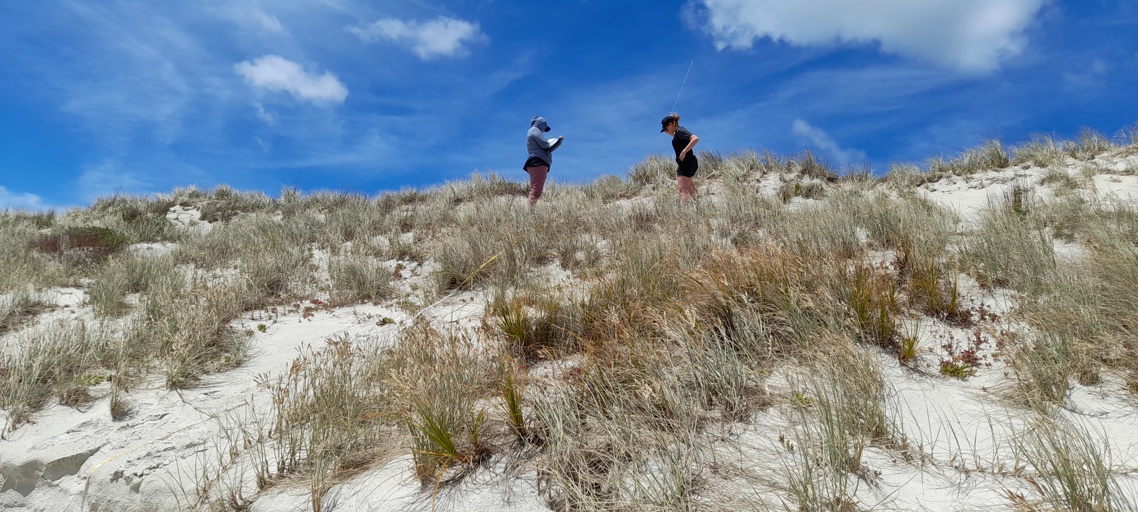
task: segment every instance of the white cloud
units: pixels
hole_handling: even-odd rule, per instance
[[[276,116],[271,112],[267,111],[262,103],[255,101],[251,103],[254,108],[257,117],[268,126],[275,126],[277,122]]]
[[[968,72],[989,72],[999,67],[1002,60],[1020,53],[1028,43],[1024,33],[1048,0],[802,0],[796,1],[770,0],[693,0],[703,5],[698,23],[712,36],[718,49],[750,49],[756,39],[766,38],[801,46],[817,46],[837,43],[858,44],[878,43],[883,52],[916,58]]]
[[[488,37],[480,31],[479,25],[462,20],[441,16],[434,20],[423,22],[412,20],[408,21],[392,18],[384,18],[364,27],[346,27],[346,31],[350,32],[366,42],[384,39],[410,46],[411,51],[422,60],[429,60],[435,57],[459,57],[469,55],[466,44],[487,42]]]
[[[17,193],[9,191],[6,187],[0,185],[0,210],[6,209],[23,210],[43,210],[49,208],[43,202],[41,197],[37,195],[29,193]]]
[[[235,71],[244,77],[250,85],[271,91],[284,91],[290,93],[294,98],[320,103],[326,102],[335,103],[342,103],[348,95],[348,90],[335,75],[327,72],[319,76],[308,73],[298,64],[277,55],[266,55],[250,61],[244,61],[234,65]]]
[[[814,146],[819,150],[836,160],[839,165],[847,165],[853,163],[864,162],[868,161],[866,153],[858,150],[842,148],[834,139],[821,129],[811,125],[801,119],[796,119],[792,125],[792,133]]]

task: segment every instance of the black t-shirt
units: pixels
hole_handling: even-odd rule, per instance
[[[685,128],[681,126],[678,126],[672,140],[672,143],[677,159],[683,150],[690,142],[693,134]],[[685,159],[685,160],[689,157],[694,156],[694,154],[689,154]]]

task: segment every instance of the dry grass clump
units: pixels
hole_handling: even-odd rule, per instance
[[[425,328],[422,333],[404,337],[403,342],[409,346],[392,355],[394,371],[388,383],[396,388],[394,400],[402,410],[398,420],[409,430],[417,475],[422,483],[436,485],[465,473],[489,456],[490,450],[482,436],[487,407],[479,405],[475,398],[491,395],[493,370],[488,357],[467,337],[459,335],[439,335]]]
[[[27,288],[14,291],[5,297],[0,297],[0,336],[18,330],[32,321],[35,316],[49,307],[43,300],[41,296],[27,289]]]
[[[738,186],[756,174],[761,175],[764,169],[763,157],[752,151],[745,151],[726,155],[718,152],[707,152],[699,154],[700,164],[700,177],[709,180],[722,180],[724,184]]]
[[[944,178],[946,175],[934,175],[921,169],[919,165],[911,163],[891,163],[888,171],[882,179],[883,183],[889,184],[898,189],[903,191],[907,191],[928,183],[932,183]]]
[[[980,228],[967,239],[961,257],[963,265],[981,284],[988,286],[1009,287],[1029,293],[1038,293],[1046,289],[1056,270],[1052,235],[1033,224],[1032,220],[1016,212],[1016,202],[1009,202],[1005,208],[989,210],[983,214]]]
[[[312,510],[323,509],[322,496],[331,486],[390,459],[400,448],[411,451],[418,479],[432,490],[469,473],[508,437],[500,426],[518,424],[491,417],[496,408],[487,400],[494,396],[495,359],[469,337],[456,333],[444,334],[421,322],[402,331],[396,344],[388,349],[374,341],[361,342],[342,337],[331,338],[321,347],[301,354],[291,365],[288,373],[261,383],[272,395],[273,410],[268,423],[247,428],[246,437],[257,440],[251,449],[255,455],[258,490],[263,490],[288,477],[301,476],[309,482]],[[520,416],[522,395],[515,395],[517,412]]]
[[[705,257],[701,267],[693,272],[686,302],[707,324],[721,328],[730,336],[738,332],[737,319],[759,315],[763,327],[761,332],[770,345],[768,349],[790,356],[802,348],[811,347],[821,332],[838,332],[842,331],[843,319],[837,314],[845,308],[832,292],[837,272],[834,266],[805,260],[793,252],[775,247],[760,247],[717,251]]]
[[[838,176],[832,169],[828,162],[816,158],[810,150],[806,150],[797,157],[789,161],[789,167],[803,176],[813,179],[819,180],[825,183],[833,183],[838,180]]]
[[[812,199],[816,200],[824,198],[826,194],[826,187],[820,182],[814,181],[804,182],[798,180],[785,183],[780,187],[778,194],[779,198],[785,203],[796,197],[801,197],[805,199]]]
[[[87,287],[88,299],[97,316],[114,316],[126,311],[127,307],[125,300],[128,294],[148,292],[157,283],[181,280],[182,276],[177,271],[172,257],[167,256],[157,257],[142,257],[126,255],[111,258],[95,272],[93,280]]]
[[[331,284],[330,293],[332,300],[338,303],[350,303],[363,300],[374,301],[390,298],[394,291],[391,284],[392,276],[392,270],[387,268],[368,256],[349,253],[332,260],[329,265],[329,271]]]
[[[34,211],[12,210],[6,208],[0,211],[0,228],[22,226],[37,230],[47,229],[53,227],[59,216],[55,210],[39,211]]]
[[[1100,367],[1122,372],[1129,380],[1138,376],[1138,347],[1129,342],[1138,314],[1138,302],[1132,292],[1138,285],[1138,249],[1134,244],[1138,216],[1126,208],[1105,210],[1090,203],[1072,200],[1031,214],[1042,223],[1053,223],[1055,218],[1065,222],[1052,229],[1070,239],[1085,240],[1091,251],[1086,258],[1050,272],[1046,284],[1023,308],[1038,337],[1021,349],[1015,367],[1021,382],[1026,383],[1029,395],[1044,398],[1044,403],[1061,404],[1070,378],[1092,384],[1099,380]]]
[[[55,257],[65,264],[71,266],[87,266],[95,264],[110,255],[120,251],[129,243],[123,234],[108,228],[89,226],[67,227],[41,236],[29,243],[28,248],[42,254]]]
[[[274,201],[260,191],[245,192],[237,191],[226,185],[219,185],[209,192],[196,194],[188,190],[176,191],[173,197],[180,198],[180,202],[198,207],[201,213],[201,220],[205,222],[228,222],[243,214],[247,214],[271,211],[274,205]]]
[[[1033,480],[1042,495],[1041,505],[1059,510],[1087,512],[1134,510],[1137,505],[1119,483],[1119,476],[1123,470],[1112,465],[1110,440],[1108,436],[1076,423],[1041,416],[1026,431],[1019,434],[1015,441],[1017,450],[1036,473]]]
[[[887,443],[896,435],[888,417],[886,388],[876,361],[870,355],[840,339],[830,339],[836,344],[797,384],[792,403],[798,420],[792,441],[784,441],[784,446],[791,454],[786,465],[791,491],[800,510],[829,510],[836,511],[857,510],[856,491],[850,484],[873,478],[861,462],[864,449],[874,443]]]
[[[0,407],[5,410],[6,424],[5,431],[10,430],[29,420],[32,412],[44,406],[53,397],[67,398],[66,392],[77,377],[98,366],[108,355],[108,337],[98,329],[89,329],[83,322],[62,322],[57,325],[18,333],[15,345],[18,349],[0,356]]]
[[[513,197],[526,197],[529,192],[529,183],[525,181],[512,181],[492,172],[484,176],[476,172],[467,180],[459,182],[453,182],[442,188],[441,192],[447,200],[455,205],[470,202],[484,202],[500,196]]]
[[[276,219],[264,216],[251,216],[240,218],[208,234],[189,238],[173,255],[177,264],[189,264],[198,269],[225,273],[237,269],[249,288],[248,293],[259,298],[250,305],[257,305],[297,296],[304,296],[317,286],[311,259],[314,240],[320,235],[319,222],[309,217]]]
[[[1030,142],[1013,147],[1011,163],[1015,165],[1035,165],[1041,167],[1052,167],[1062,164],[1073,151],[1073,146],[1071,142],[1058,140],[1048,135],[1033,135]]]
[[[152,198],[122,195],[116,195],[109,198],[99,198],[86,210],[72,210],[65,218],[64,222],[85,225],[98,225],[117,232],[129,243],[134,243],[179,240],[182,234],[177,227],[166,219],[166,214],[177,203],[168,197],[158,196]]]
[[[662,155],[651,155],[643,161],[637,163],[629,170],[628,175],[629,181],[639,187],[654,185],[670,184],[675,181],[676,171],[676,165],[674,157],[670,157]]]
[[[611,175],[604,175],[589,183],[582,186],[582,192],[591,200],[602,204],[606,204],[617,200],[628,199],[636,196],[640,191],[640,186],[630,180],[624,180],[617,176]]]
[[[487,315],[497,319],[497,330],[507,342],[509,353],[526,361],[531,361],[554,358],[572,352],[579,347],[577,330],[579,322],[572,316],[575,309],[567,298],[546,291],[537,293],[519,293],[510,298],[499,296],[487,307]]]
[[[999,140],[990,139],[977,148],[969,149],[963,152],[956,158],[949,160],[939,157],[934,157],[927,162],[928,173],[935,176],[942,175],[968,176],[979,172],[1003,169],[1011,165],[1011,161],[1003,144]]]
[[[1039,184],[1044,186],[1048,185],[1052,185],[1057,192],[1077,190],[1083,187],[1083,184],[1076,178],[1072,176],[1066,171],[1061,169],[1051,168],[1044,175],[1040,180]]]
[[[1089,128],[1084,128],[1080,132],[1078,137],[1073,146],[1074,156],[1084,160],[1090,160],[1104,153],[1108,152],[1118,147],[1108,138],[1099,132]]]
[[[164,375],[167,388],[179,388],[191,385],[204,373],[235,367],[243,361],[247,354],[247,336],[232,329],[228,324],[242,312],[263,301],[260,291],[243,281],[230,283],[216,282],[204,277],[191,277],[189,284],[182,279],[161,281],[161,286],[151,288],[150,292],[143,301],[142,317],[130,326],[126,334],[127,346],[124,356],[132,367],[146,369],[156,360]]]
[[[519,204],[509,208],[504,219],[501,212],[478,205],[478,209],[458,219],[466,225],[465,229],[455,229],[440,236],[427,255],[439,265],[432,276],[439,291],[451,289],[469,289],[488,282],[494,282],[507,286],[520,282],[527,274],[530,268],[550,262],[554,258],[546,242],[548,235],[540,227],[539,220],[530,215]]]
[[[379,357],[375,347],[356,343],[344,337],[327,339],[325,345],[304,352],[293,361],[287,374],[260,383],[271,394],[273,411],[270,424],[262,426],[262,431],[246,434],[259,442],[254,447],[258,490],[263,490],[290,476],[305,475],[310,483],[312,509],[322,510],[321,498],[330,486],[362,471],[379,461],[400,441],[388,417],[387,390],[375,375]]]

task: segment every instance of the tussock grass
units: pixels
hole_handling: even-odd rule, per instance
[[[808,182],[792,181],[784,184],[778,191],[778,195],[784,203],[789,202],[792,198],[799,197],[806,199],[820,199],[826,196],[826,188],[821,182]]]
[[[124,235],[114,230],[108,228],[91,226],[70,227],[48,234],[43,235],[29,244],[28,248],[43,254],[56,257],[72,266],[78,266],[95,264],[110,255],[119,252],[127,245],[128,241]]]
[[[203,193],[197,197],[188,198],[183,201],[198,207],[201,213],[201,220],[205,222],[229,222],[243,214],[248,214],[272,211],[274,201],[260,191],[248,192],[237,191],[226,185],[219,185],[208,193]]]
[[[636,196],[640,191],[640,186],[630,179],[624,180],[617,176],[611,175],[605,175],[590,183],[583,186],[582,191],[589,199],[604,204],[623,199],[628,199]]]
[[[1072,155],[1084,160],[1090,160],[1117,147],[1111,140],[1099,132],[1089,128],[1084,128],[1080,132],[1078,137],[1073,147],[1074,154]]]
[[[832,169],[829,163],[823,160],[817,159],[810,150],[806,150],[797,157],[790,161],[789,166],[797,172],[806,177],[822,181],[822,182],[831,183],[838,181],[838,176]]]
[[[1105,434],[1072,422],[1041,417],[1025,432],[1021,432],[1016,439],[1016,449],[1037,473],[1035,480],[1041,492],[1043,503],[1058,510],[1085,511],[1114,511],[1133,510],[1137,505],[1118,483],[1119,469],[1112,466],[1110,440]]]
[[[740,185],[753,176],[762,174],[764,167],[761,156],[757,153],[752,151],[746,151],[737,153],[725,155],[718,152],[699,153],[700,165],[700,177],[709,180],[721,180],[730,185]]]
[[[563,305],[568,301],[564,298],[547,292],[532,294],[520,294],[508,299],[501,297],[488,307],[488,314],[496,317],[498,330],[506,341],[509,352],[526,360],[535,360],[553,358],[573,351],[579,345],[576,335],[580,324],[573,313],[580,311],[571,304],[567,307]]]
[[[22,226],[37,230],[43,230],[53,227],[59,216],[55,210],[39,211],[34,211],[12,210],[6,208],[0,211],[0,228]]]
[[[132,367],[144,369],[157,360],[168,387],[179,388],[191,385],[204,373],[238,366],[247,356],[247,337],[229,327],[229,322],[262,300],[255,288],[241,281],[230,283],[214,283],[207,279],[193,278],[188,283],[183,280],[159,281],[160,286],[151,289],[143,304],[142,317],[132,324],[125,334],[128,348],[126,356]]]
[[[25,288],[10,293],[7,297],[0,297],[0,336],[16,331],[31,322],[35,316],[49,307],[43,300],[40,295]]]
[[[988,211],[982,216],[980,228],[965,241],[965,246],[961,253],[962,264],[982,284],[987,286],[1008,287],[1031,293],[1038,293],[1046,289],[1049,282],[1054,276],[1056,267],[1052,236],[1018,213],[1015,201],[1006,203],[1006,208]]]
[[[388,298],[393,294],[391,270],[379,264],[370,257],[350,253],[335,259],[329,264],[329,271],[331,283],[330,294],[332,300],[341,303],[349,303],[364,300],[376,301]]]
[[[628,178],[630,182],[638,186],[658,185],[670,184],[675,181],[676,171],[676,164],[673,158],[662,155],[651,155],[645,160],[634,165],[628,172]]]
[[[1033,395],[1049,397],[1052,404],[1062,398],[1059,384],[1049,382],[1062,377],[1064,390],[1067,378],[1074,377],[1086,382],[1096,382],[1099,366],[1119,371],[1132,380],[1138,371],[1135,361],[1135,347],[1122,341],[1132,335],[1132,327],[1138,315],[1138,301],[1131,292],[1138,284],[1138,252],[1133,243],[1138,232],[1134,225],[1138,216],[1129,208],[1109,208],[1081,199],[1071,198],[1031,212],[1026,221],[1046,226],[1059,238],[1086,243],[1090,250],[1086,258],[1048,272],[1048,284],[1022,308],[1034,330],[1047,338],[1041,347],[1028,346],[1019,360],[1021,381],[1027,381],[1031,389],[1042,388]]]
[[[1070,381],[1073,375],[1075,358],[1074,340],[1062,333],[1050,332],[1042,332],[1034,339],[1027,343],[1022,343],[1013,357],[1013,364],[1018,380],[1018,388],[1023,400],[1033,408],[1044,411],[1048,411],[1063,405],[1070,388]]]
[[[180,234],[174,225],[167,221],[166,214],[176,203],[171,199],[160,196],[150,198],[137,196],[115,195],[108,198],[101,198],[95,201],[88,210],[71,212],[68,222],[95,223],[121,234],[128,243],[150,242],[180,239]]]
[[[925,184],[935,182],[946,177],[937,173],[936,175],[923,171],[919,165],[910,163],[891,163],[888,171],[882,179],[883,182],[901,190],[907,191]]]
[[[87,287],[88,298],[97,316],[114,316],[124,312],[127,307],[124,301],[128,294],[148,292],[156,283],[179,281],[182,277],[175,268],[173,258],[168,256],[153,257],[121,256],[112,258],[96,272],[94,279]]]
[[[384,381],[392,387],[397,421],[410,432],[412,454],[415,460],[417,475],[422,483],[436,485],[463,475],[490,454],[480,437],[487,407],[481,406],[472,398],[493,396],[494,364],[490,354],[479,350],[470,338],[457,333],[444,335],[424,325],[406,331],[401,343],[390,356],[387,366],[391,369]]]
[[[968,176],[979,172],[1003,169],[1011,165],[1011,161],[1003,144],[998,140],[990,139],[978,147],[966,150],[954,159],[945,159],[941,157],[935,157],[927,161],[928,173],[933,176],[942,175]]]
[[[786,465],[791,491],[800,510],[857,510],[852,475],[865,479],[868,472],[862,465],[863,450],[874,442],[886,443],[893,435],[893,428],[887,414],[885,386],[875,360],[859,349],[837,339],[835,348],[804,376],[798,377],[793,405],[798,421],[795,427],[793,444],[786,445],[792,454]]]
[[[1040,181],[1040,185],[1050,185],[1054,187],[1057,192],[1067,192],[1083,188],[1083,183],[1064,170],[1051,168],[1044,175]]]
[[[1058,140],[1048,135],[1034,135],[1030,142],[1013,147],[1011,163],[1015,165],[1035,165],[1041,167],[1052,167],[1062,164],[1068,156],[1072,156],[1073,146],[1071,142]]]
[[[399,441],[388,417],[390,413],[385,400],[389,390],[378,378],[379,356],[373,345],[357,343],[343,336],[327,339],[324,345],[301,353],[291,365],[288,373],[261,383],[272,395],[273,411],[270,424],[250,436],[261,441],[254,449],[260,453],[256,470],[259,489],[263,490],[290,476],[303,474],[309,479],[312,510],[321,510],[323,494],[335,483],[356,474],[381,461]]]
[[[898,305],[896,284],[892,277],[872,268],[860,266],[853,271],[845,296],[853,315],[860,338],[868,343],[887,348],[897,348],[900,338],[897,318]]]
[[[32,412],[47,404],[52,397],[57,396],[69,389],[72,381],[90,369],[98,366],[107,355],[108,337],[98,329],[91,329],[82,322],[62,322],[58,325],[23,332],[17,335],[16,346],[20,347],[13,353],[6,353],[0,361],[0,407],[5,410],[6,432],[29,420]]]

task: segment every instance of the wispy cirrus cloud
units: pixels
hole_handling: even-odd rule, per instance
[[[394,18],[384,18],[366,26],[349,26],[344,30],[355,35],[365,42],[373,42],[379,40],[389,40],[408,47],[418,57],[423,60],[429,60],[438,57],[462,57],[469,54],[468,45],[487,42],[489,38],[480,29],[479,24],[443,16],[423,23],[415,20],[402,20]]]
[[[1062,75],[1064,83],[1065,89],[1069,91],[1076,91],[1092,89],[1101,85],[1103,79],[1107,74],[1110,68],[1107,62],[1100,58],[1094,58],[1088,66],[1081,70],[1064,71]]]
[[[348,95],[348,89],[336,76],[329,72],[318,75],[305,71],[301,65],[278,55],[266,55],[250,61],[244,61],[234,65],[235,72],[244,77],[247,83],[255,88],[276,92],[287,92],[297,99],[317,103],[343,103]]]
[[[836,140],[823,130],[808,123],[801,119],[797,119],[793,122],[791,130],[794,135],[818,149],[828,156],[835,159],[838,164],[843,165],[867,161],[867,156],[865,152],[859,150],[844,148],[839,145]]]
[[[803,46],[819,46],[837,43],[856,44],[878,43],[882,52],[916,58],[967,72],[990,72],[998,68],[1003,61],[1022,52],[1027,44],[1026,31],[1049,0],[872,0],[857,2],[845,0],[804,0],[796,2],[773,0],[698,0],[695,11],[696,23],[710,34],[718,49],[750,49],[756,40],[765,38]]]
[[[285,33],[284,25],[278,17],[261,9],[246,6],[232,5],[224,5],[226,6],[206,10],[212,12],[219,17],[227,19],[242,26],[257,29],[269,33]]]

